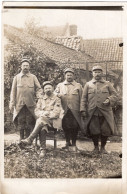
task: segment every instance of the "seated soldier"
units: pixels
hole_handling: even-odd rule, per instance
[[[39,133],[40,136],[40,140],[41,148],[40,156],[43,157],[45,156],[46,152],[46,135],[48,131],[48,126],[51,127],[58,129],[60,128],[59,115],[60,117],[61,107],[61,101],[53,92],[53,86],[51,82],[47,81],[46,80],[43,84],[44,93],[43,97],[38,100],[35,112],[36,117],[37,117],[35,126],[32,132],[29,137],[21,141],[21,143],[28,145],[31,145],[34,139],[35,138],[36,138]]]

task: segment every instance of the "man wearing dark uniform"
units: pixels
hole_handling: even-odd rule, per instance
[[[112,108],[117,100],[117,94],[114,88],[110,82],[109,81],[105,81],[102,77],[103,71],[101,66],[94,66],[92,70],[93,74],[93,78],[91,81],[87,82],[85,86],[84,86],[80,109],[83,118],[88,120],[87,121],[86,127],[87,125],[87,134],[92,138],[94,145],[94,153],[99,153],[99,147],[98,143],[100,137],[101,139],[101,153],[107,153],[105,149],[106,142],[108,137],[114,134],[115,128],[114,118]]]
[[[74,70],[71,68],[66,68],[64,72],[65,74],[65,81],[57,85],[55,92],[57,95],[57,96],[61,98],[62,107],[64,111],[64,114],[62,122],[62,127],[65,133],[66,145],[63,149],[69,148],[67,147],[73,145],[75,149],[76,147],[76,143],[78,132],[79,129],[82,128],[81,123],[80,106],[80,102],[82,94],[82,88],[81,84],[76,82],[74,79]],[[72,145],[70,141],[70,140],[72,139]]]

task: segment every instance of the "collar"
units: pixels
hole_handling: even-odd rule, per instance
[[[99,82],[104,83],[106,81],[102,78],[98,81],[97,79],[96,81],[94,77],[91,81],[94,83]]]
[[[72,81],[74,82],[68,82],[66,79],[64,82],[64,85],[75,85],[75,80]]]
[[[55,96],[53,93],[50,97],[45,94],[44,93],[43,99],[45,100],[49,98],[50,99],[54,99],[54,95]]]
[[[21,70],[20,75],[21,77],[25,75],[28,77],[29,75],[30,77],[30,72],[29,72],[26,74],[24,74]]]

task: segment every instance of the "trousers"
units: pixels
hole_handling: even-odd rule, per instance
[[[33,129],[35,124],[35,120],[33,116],[26,106],[25,104],[17,116],[18,128],[18,129],[20,133],[20,139],[27,138],[30,134]]]
[[[91,136],[94,135],[95,135],[110,136],[111,134],[111,130],[109,126],[109,125],[104,117],[105,116],[99,116],[93,115],[90,122],[89,127],[89,132]]]
[[[62,127],[64,131],[65,135],[66,143],[70,143],[71,138],[72,140],[72,145],[75,146],[76,144],[77,137],[79,128],[79,125],[77,121],[73,115],[73,114],[69,108],[67,112],[64,116],[62,122]]]

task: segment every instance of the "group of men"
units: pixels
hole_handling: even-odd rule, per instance
[[[117,94],[114,88],[111,83],[103,79],[103,71],[101,66],[94,66],[92,70],[93,79],[85,84],[84,88],[82,88],[81,84],[76,82],[74,79],[74,70],[71,68],[66,68],[64,72],[65,76],[65,82],[60,83],[56,86],[55,91],[53,84],[49,81],[45,81],[43,84],[43,88],[41,88],[40,84],[36,76],[30,73],[30,61],[24,58],[21,62],[21,72],[14,77],[10,98],[10,104],[9,106],[12,113],[13,111],[13,119],[17,127],[20,132],[20,142],[26,145],[31,145],[34,139],[39,135],[40,141],[40,156],[44,157],[46,153],[46,136],[48,132],[50,127],[58,129],[62,128],[64,132],[66,141],[66,145],[61,149],[67,149],[71,146],[76,148],[76,142],[79,129],[84,133],[91,138],[94,144],[94,148],[93,153],[107,153],[105,149],[106,142],[108,137],[113,135],[115,130],[115,126],[113,113],[112,108],[117,100]],[[101,148],[99,151],[99,139],[101,139]]]

